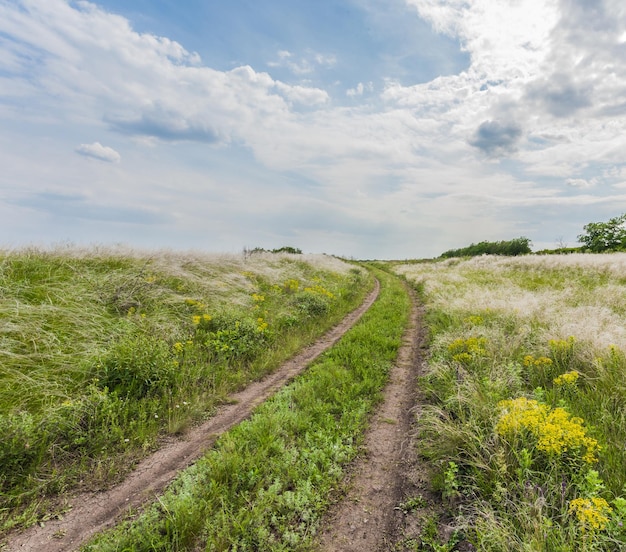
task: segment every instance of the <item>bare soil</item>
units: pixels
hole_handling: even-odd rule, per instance
[[[415,427],[420,411],[420,399],[416,381],[424,364],[425,331],[422,325],[422,311],[413,292],[409,289],[413,303],[410,324],[406,330],[396,364],[392,369],[382,404],[375,414],[365,437],[364,452],[351,468],[346,479],[347,493],[330,509],[318,537],[318,549],[325,552],[368,552],[414,550],[420,539],[421,530],[437,501],[429,489],[427,468],[418,457],[418,446]]]
[[[120,484],[106,491],[76,494],[68,499],[69,511],[63,518],[32,527],[22,533],[10,536],[5,548],[6,552],[66,552],[75,550],[96,533],[112,526],[119,520],[159,495],[178,473],[203,455],[214,443],[218,436],[250,416],[255,407],[264,401],[301,372],[315,359],[340,339],[370,307],[378,296],[379,286],[377,281],[376,286],[361,306],[346,317],[343,321],[315,343],[287,362],[278,370],[261,381],[253,383],[240,392],[233,395],[231,403],[220,408],[214,417],[203,424],[192,429],[182,438],[172,439],[155,453],[143,460],[131,474]],[[397,428],[388,424],[388,429],[395,433]]]

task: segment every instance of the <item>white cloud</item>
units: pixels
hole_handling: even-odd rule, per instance
[[[373,82],[369,82],[365,84],[361,82],[359,82],[356,87],[348,89],[346,92],[346,95],[353,98],[361,96],[366,92],[373,92],[374,88]]]
[[[14,72],[13,82],[33,83],[30,96],[24,99],[47,113],[57,112],[75,119],[100,118],[116,130],[131,135],[178,141],[183,140],[227,143],[234,139],[246,141],[248,129],[264,125],[266,121],[290,118],[290,104],[312,106],[324,104],[328,99],[326,91],[301,85],[291,86],[244,65],[225,73],[200,65],[200,58],[172,40],[134,31],[126,19],[106,12],[87,2],[80,2],[77,9],[63,0],[50,0],[46,2],[24,3],[21,8],[0,4],[0,31],[13,39],[14,48],[10,62]],[[288,59],[291,54],[282,51],[281,58]]]
[[[472,61],[466,71],[409,87],[389,78],[380,96],[373,98],[374,84],[361,81],[344,93],[352,100],[338,107],[325,89],[309,86],[300,79],[338,62],[335,56],[312,51],[279,50],[269,66],[289,70],[300,84],[289,84],[247,65],[223,72],[203,65],[201,58],[171,39],[136,32],[128,21],[86,2],[70,3],[63,0],[0,2],[0,83],[0,116],[24,125],[88,129],[106,143],[106,133],[117,133],[115,142],[129,137],[124,148],[124,164],[98,164],[98,186],[112,195],[106,207],[133,195],[165,209],[172,204],[182,221],[187,216],[200,228],[209,212],[215,219],[215,236],[235,232],[235,224],[218,217],[226,212],[234,220],[238,208],[260,221],[260,195],[272,216],[311,201],[317,214],[329,211],[323,221],[342,229],[326,233],[346,244],[359,242],[358,230],[368,227],[395,237],[396,247],[428,242],[426,254],[436,254],[457,244],[461,235],[467,242],[512,235],[525,221],[519,210],[545,207],[550,216],[561,205],[621,205],[626,198],[618,194],[607,200],[600,182],[620,189],[626,177],[623,154],[626,149],[626,53],[621,45],[626,14],[619,0],[605,0],[595,15],[573,8],[564,0],[405,0],[438,30],[458,39]],[[76,147],[77,153],[115,162],[119,154],[97,142]],[[222,185],[212,167],[240,154],[244,160]],[[175,165],[175,157],[190,156],[193,169]],[[289,182],[277,193],[273,187],[277,176]],[[85,181],[81,174],[69,174],[77,189]],[[76,131],[68,151],[86,134]],[[120,183],[114,191],[106,185],[108,178]],[[437,241],[416,239],[437,234]],[[60,166],[64,175],[75,169]],[[312,234],[325,234],[319,227]]]
[[[110,163],[118,163],[121,159],[120,154],[112,148],[103,145],[98,142],[95,142],[91,144],[81,144],[74,150],[80,155],[93,158]]]
[[[581,178],[571,178],[566,180],[566,184],[571,187],[584,189],[587,188],[591,188],[597,185],[599,181],[595,178],[589,179],[589,180]]]
[[[267,62],[268,67],[281,68],[286,68],[295,75],[300,77],[311,74],[321,67],[333,67],[337,62],[337,57],[333,54],[324,54],[308,50],[302,55],[298,56],[286,50],[280,50],[276,53],[279,59]]]

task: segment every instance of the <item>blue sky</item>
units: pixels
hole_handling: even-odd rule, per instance
[[[109,0],[98,2],[55,0],[0,0],[0,246],[122,243],[139,247],[236,252],[248,247],[297,246],[308,252],[323,252],[358,258],[423,258],[478,241],[530,237],[536,249],[575,243],[586,222],[606,220],[626,210],[626,8],[622,0],[270,0],[261,3],[250,0]]]

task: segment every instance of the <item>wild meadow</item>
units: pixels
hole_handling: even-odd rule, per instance
[[[446,506],[440,522],[456,529],[442,539],[439,550],[453,550],[456,542],[470,543],[473,549],[484,551],[626,551],[626,253],[606,254],[536,255],[513,257],[486,256],[430,262],[395,264],[393,269],[413,283],[424,301],[429,335],[429,357],[426,372],[419,382],[427,401],[417,421],[420,455],[434,467],[432,484]]]
[[[236,390],[274,370],[283,361],[322,334],[361,302],[374,283],[366,271],[328,256],[257,253],[245,255],[209,255],[197,253],[152,252],[93,247],[88,249],[63,247],[53,250],[24,249],[0,252],[0,500],[0,533],[63,513],[63,494],[76,488],[101,489],[119,481],[138,459],[155,449],[162,437],[180,432],[206,418]]]
[[[191,468],[183,472],[163,496],[137,518],[99,536],[82,550],[93,552],[128,550],[163,551],[179,550],[292,552],[313,549],[316,530],[325,511],[339,493],[344,476],[343,471],[359,452],[363,433],[373,409],[380,401],[389,371],[396,358],[410,310],[410,300],[400,279],[376,270],[381,286],[379,298],[356,325],[334,346],[300,376],[255,410],[252,417],[222,436],[211,451]]]

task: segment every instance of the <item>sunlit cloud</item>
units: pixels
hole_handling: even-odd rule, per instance
[[[74,150],[80,155],[111,163],[116,163],[120,162],[121,158],[120,154],[112,148],[103,145],[98,142],[95,142],[91,144],[81,144]]]

